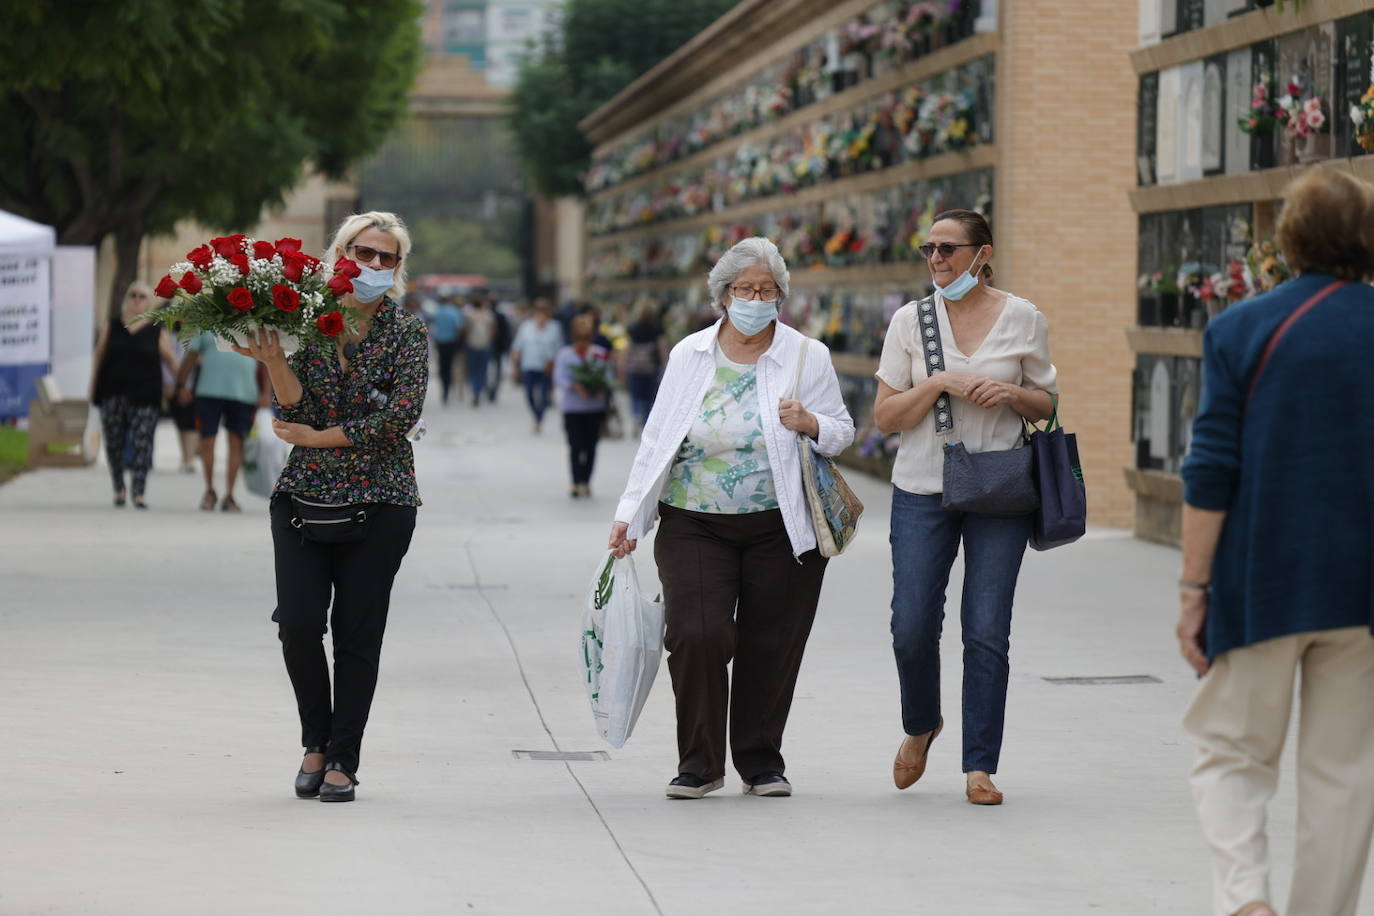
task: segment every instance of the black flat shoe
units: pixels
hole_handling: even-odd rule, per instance
[[[307,772],[302,769],[298,771],[295,780],[295,793],[298,798],[314,798],[320,794],[320,787],[324,778],[325,768],[321,767],[318,771]],[[326,749],[322,747],[307,747],[304,754],[324,754]]]
[[[321,777],[321,782],[318,788],[319,799],[323,802],[350,802],[355,800],[355,787],[359,782],[354,774],[350,772],[337,762],[328,762],[323,770],[342,772],[351,782],[345,786],[337,786],[323,781],[323,773]]]

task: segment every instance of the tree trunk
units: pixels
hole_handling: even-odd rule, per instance
[[[122,303],[129,286],[138,278],[138,258],[143,236],[140,224],[127,223],[122,225],[114,232],[115,244],[115,270],[110,295],[110,317],[116,319],[121,313]]]

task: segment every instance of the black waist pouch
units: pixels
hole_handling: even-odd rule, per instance
[[[291,526],[300,532],[304,539],[319,543],[336,544],[361,541],[367,536],[371,521],[378,509],[378,504],[355,504],[337,505],[308,500],[292,494],[291,499],[292,509]]]

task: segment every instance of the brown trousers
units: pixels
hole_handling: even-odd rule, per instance
[[[725,770],[727,711],[729,715],[729,740],[736,771],[746,780],[767,772],[783,772],[782,739],[802,659],[816,611],[827,560],[814,549],[795,559],[779,510],[737,515],[698,513],[661,505],[661,522],[655,542],[655,557],[664,591],[668,661],[676,702],[679,771],[707,780],[722,778]],[[726,670],[733,658],[733,684]]]

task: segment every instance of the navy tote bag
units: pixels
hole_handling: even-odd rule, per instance
[[[1037,429],[1031,434],[1029,446],[1032,452],[1032,476],[1040,496],[1040,504],[1033,514],[1033,528],[1029,544],[1034,549],[1043,551],[1074,542],[1083,536],[1086,526],[1086,495],[1075,435],[1064,431],[1057,418],[1057,398],[1055,410],[1044,430]]]

